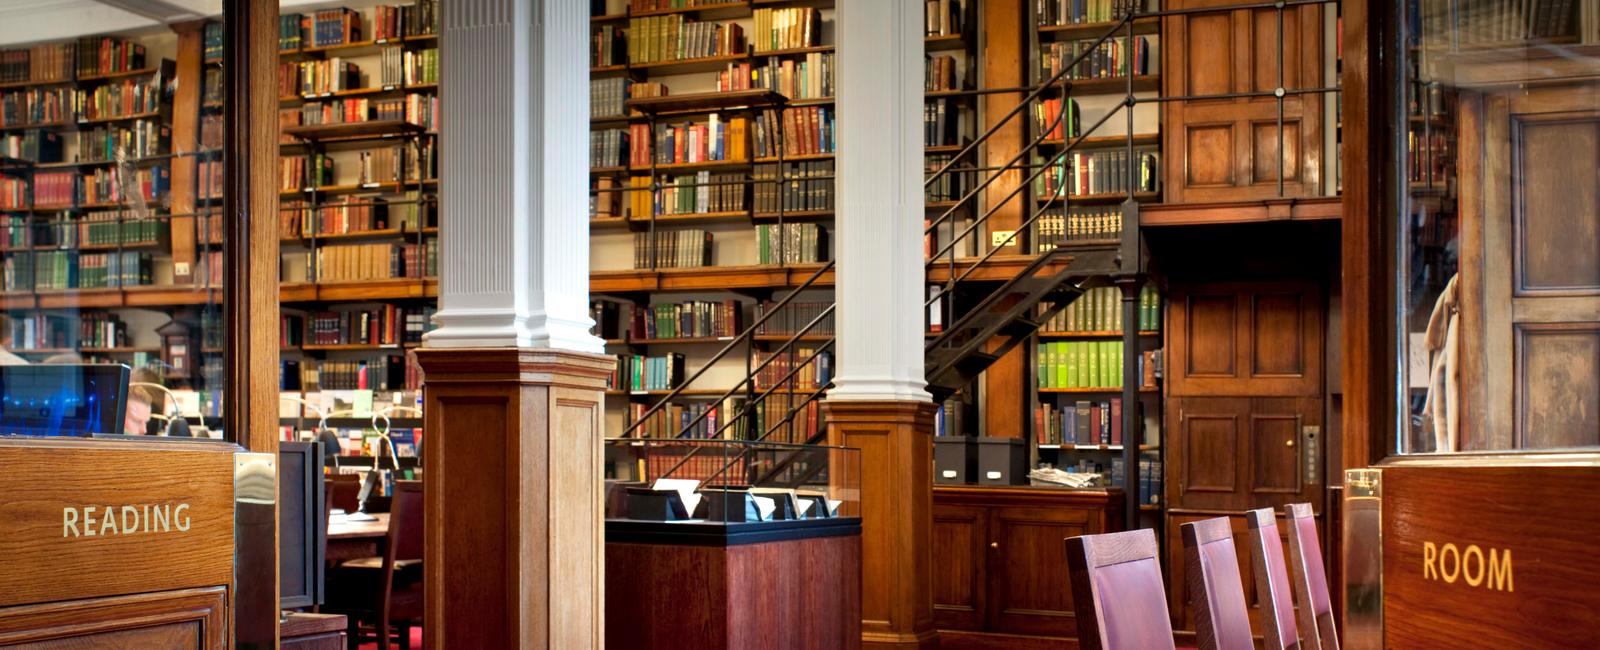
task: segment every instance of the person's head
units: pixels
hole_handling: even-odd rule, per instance
[[[145,435],[155,401],[153,390],[144,386],[131,386],[128,392],[125,408],[124,434],[133,435]]]

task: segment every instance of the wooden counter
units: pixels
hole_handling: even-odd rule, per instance
[[[995,486],[939,486],[933,487],[933,560],[934,616],[943,648],[1004,647],[1061,647],[1062,639],[1077,636],[1063,540],[1068,537],[1122,530],[1123,492],[1119,489],[1080,489]]]

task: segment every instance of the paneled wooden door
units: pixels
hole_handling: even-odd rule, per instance
[[[1461,282],[1463,449],[1540,449],[1600,445],[1600,171],[1600,111],[1600,86],[1590,84],[1537,86],[1489,93],[1462,93],[1461,159],[1463,167]]]
[[[1274,281],[1173,285],[1170,293],[1167,350],[1166,460],[1167,546],[1169,598],[1175,629],[1193,629],[1185,602],[1187,596],[1180,525],[1207,517],[1228,516],[1233,520],[1238,550],[1248,549],[1243,512],[1268,506],[1281,513],[1283,504],[1310,501],[1321,515],[1324,490],[1324,348],[1325,304],[1320,286],[1313,281]],[[1240,561],[1253,618],[1256,608],[1249,558],[1245,554]]]

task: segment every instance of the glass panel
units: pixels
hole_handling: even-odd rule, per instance
[[[843,518],[859,518],[860,451],[852,448],[710,439],[630,439],[614,438],[605,440],[606,468],[606,516],[609,521],[750,524],[816,519],[823,524]]]
[[[1521,2],[1470,0],[1422,0],[1408,5],[1405,57],[1392,118],[1406,129],[1405,151],[1396,152],[1401,168],[1397,308],[1399,403],[1404,416],[1396,446],[1401,453],[1573,448],[1600,445],[1600,186],[1593,172],[1600,163],[1600,1],[1533,0]]]
[[[73,32],[68,19],[37,18],[57,39],[0,46],[0,220],[0,255],[4,265],[0,308],[0,436],[58,436],[223,437],[223,287],[221,147],[223,110],[220,61],[222,32],[217,22],[152,29],[149,21],[116,15],[99,24],[128,24],[127,30],[108,33]]]

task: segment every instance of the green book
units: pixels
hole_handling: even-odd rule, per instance
[[[1080,386],[1079,367],[1079,360],[1077,355],[1075,342],[1063,342],[1061,352],[1064,357],[1061,361],[1063,375],[1060,387],[1065,388],[1075,388]]]
[[[1082,386],[1092,388],[1099,387],[1099,362],[1098,355],[1094,352],[1098,342],[1090,341],[1080,342],[1080,346],[1083,350],[1085,361],[1084,365],[1085,371],[1085,377]]]
[[[1053,380],[1052,387],[1057,388],[1064,388],[1070,386],[1068,362],[1066,355],[1066,343],[1062,342],[1051,343],[1050,364]]]

